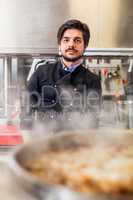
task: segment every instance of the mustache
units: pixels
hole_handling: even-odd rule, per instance
[[[74,48],[69,48],[65,50],[67,51],[65,52],[72,51],[77,52],[79,51]]]

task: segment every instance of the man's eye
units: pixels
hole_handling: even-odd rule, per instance
[[[80,39],[76,39],[75,42],[75,43],[80,44],[82,41]]]
[[[69,41],[66,37],[65,39],[64,37],[63,42],[68,42]]]

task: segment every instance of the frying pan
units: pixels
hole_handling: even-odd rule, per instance
[[[133,140],[133,134],[126,134],[125,133],[126,137],[121,134],[120,132],[116,134],[116,132],[111,134],[109,130],[107,134],[103,134],[102,131],[90,130],[83,130],[85,131],[64,132],[54,135],[46,136],[29,142],[23,145],[16,149],[13,153],[12,158],[10,164],[13,174],[15,181],[17,181],[18,185],[34,195],[37,199],[42,200],[99,200],[128,200],[133,199],[133,194],[127,195],[110,195],[99,193],[90,192],[90,194],[86,195],[73,190],[67,187],[63,186],[54,186],[43,182],[38,178],[27,171],[24,166],[26,162],[32,159],[37,157],[43,153],[44,155],[48,152],[52,150],[64,150],[70,148],[76,149],[79,147],[84,146],[97,145],[97,142],[102,145],[106,142],[106,145],[116,143],[116,141],[121,142],[125,142],[125,138],[128,138],[129,141]]]

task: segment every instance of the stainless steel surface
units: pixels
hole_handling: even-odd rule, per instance
[[[56,42],[56,35],[57,29],[62,22],[70,17],[70,10],[68,1],[54,0],[55,1],[47,0],[30,0],[28,1],[14,0],[11,2],[8,0],[0,0],[0,25],[1,29],[0,38],[0,52],[26,52],[24,53],[31,52],[47,52],[51,53],[57,47]]]
[[[57,52],[56,35],[58,27],[65,21],[72,18],[77,18],[83,21],[89,25],[91,32],[91,38],[89,47],[94,48],[128,48],[133,46],[133,22],[132,24],[133,16],[133,0],[93,0],[88,0],[84,2],[80,0],[63,0],[65,1],[59,0],[28,0],[30,1],[22,0],[0,0],[0,25],[1,29],[0,34],[0,53],[48,53]]]
[[[42,152],[48,153],[46,152],[52,149],[63,149],[74,148],[82,145],[95,144],[97,141],[103,143],[105,141],[110,142],[116,141],[121,142],[125,142],[125,137],[121,137],[126,135],[122,133],[122,130],[114,132],[111,130],[107,132],[103,135],[101,136],[102,131],[90,131],[86,130],[81,132],[80,131],[68,133],[68,132],[61,134],[62,133],[52,136],[53,135],[50,136],[38,139],[39,140],[32,141],[28,143],[16,150],[9,165],[13,171],[14,175],[14,179],[17,184],[18,185],[28,191],[32,191],[32,193],[36,196],[38,196],[40,200],[48,199],[57,200],[55,199],[62,200],[124,200],[128,200],[133,199],[133,195],[112,196],[114,195],[105,195],[101,193],[94,194],[93,192],[89,194],[88,195],[87,197],[82,194],[80,197],[79,193],[73,191],[65,187],[53,186],[49,186],[46,184],[40,181],[37,177],[33,176],[24,169],[24,163],[30,159],[38,157]],[[130,134],[128,138],[133,139],[132,135]],[[103,142],[103,137],[104,135],[104,140]]]

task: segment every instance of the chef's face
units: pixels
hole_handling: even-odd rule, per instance
[[[85,48],[85,46],[82,32],[80,30],[76,29],[67,29],[64,33],[60,42],[59,46],[60,52],[62,56],[64,59],[65,60],[69,62],[74,62],[81,58],[84,52]]]

